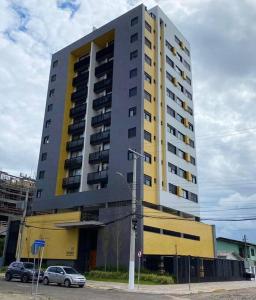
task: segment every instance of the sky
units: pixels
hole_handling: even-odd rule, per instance
[[[216,224],[217,236],[241,239],[245,233],[249,241],[256,243],[256,220],[237,222],[232,221],[216,222],[208,219],[234,219],[256,217],[256,145],[255,141],[256,125],[255,117],[256,111],[256,0],[149,0],[143,2],[149,9],[158,4],[189,41],[191,46],[197,157],[198,171],[199,195],[201,206],[201,217],[206,222]],[[55,1],[23,0],[0,0],[0,169],[18,175],[20,172],[35,177],[37,165],[50,66],[51,54],[80,38],[92,31],[93,25],[97,28],[142,3],[136,0],[118,0],[114,1],[94,0],[59,0]]]

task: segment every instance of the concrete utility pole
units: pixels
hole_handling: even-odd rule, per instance
[[[16,260],[19,261],[20,261],[21,251],[22,242],[24,226],[25,219],[27,211],[28,202],[29,194],[29,189],[27,189],[25,198],[24,205],[23,215],[20,223],[18,239],[18,245],[16,255]]]
[[[132,213],[131,218],[130,239],[130,250],[129,271],[129,281],[128,288],[130,289],[134,289],[134,284],[135,264],[135,250],[136,226],[137,222],[136,213],[136,179],[137,159],[145,156],[129,148],[128,151],[132,153],[133,153],[133,173],[132,194]]]
[[[243,238],[244,242],[244,257],[246,261],[247,259],[247,248],[246,250],[247,246],[247,242],[246,233]]]

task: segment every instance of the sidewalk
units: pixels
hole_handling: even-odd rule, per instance
[[[237,281],[215,282],[191,283],[189,291],[189,284],[160,285],[140,285],[138,289],[137,284],[134,290],[130,291],[125,283],[115,283],[98,281],[94,281],[88,280],[86,286],[92,288],[111,290],[111,289],[118,290],[127,291],[137,293],[161,294],[180,295],[185,295],[199,293],[206,293],[222,291],[227,290],[231,290],[252,288],[256,288],[256,281]]]

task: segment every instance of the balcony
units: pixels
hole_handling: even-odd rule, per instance
[[[100,93],[107,89],[111,88],[112,86],[112,78],[107,78],[95,83],[94,86],[94,92],[96,93]]]
[[[83,157],[81,156],[76,157],[70,158],[65,160],[65,165],[64,163],[65,169],[74,169],[81,168],[82,164],[82,161]]]
[[[85,120],[84,120],[77,122],[69,125],[68,128],[68,133],[71,134],[82,134],[84,132],[85,128]]]
[[[62,186],[64,188],[73,188],[71,189],[79,188],[81,179],[81,176],[79,175],[75,175],[77,176],[71,176],[63,179]]]
[[[84,138],[81,138],[77,140],[68,141],[66,145],[66,150],[69,151],[81,151],[83,148],[84,142]]]
[[[99,62],[106,60],[105,59],[113,57],[114,51],[114,44],[109,45],[111,46],[106,47],[101,50],[99,50],[96,54],[96,60]]]
[[[88,81],[89,75],[89,71],[88,71],[84,73],[79,75],[74,78],[73,77],[72,85],[75,86],[82,85],[86,85]]]
[[[108,62],[107,62],[101,65],[96,67],[95,70],[95,75],[98,79],[99,78],[105,75],[105,74],[112,73],[113,69],[113,60]]]
[[[112,93],[108,94],[104,96],[98,98],[94,100],[93,101],[93,109],[98,110],[104,107],[109,108],[107,107],[111,107],[112,101]]]
[[[90,56],[87,57],[79,61],[74,64],[74,71],[77,72],[84,70],[88,68],[90,63]]]
[[[107,131],[103,131],[96,133],[92,134],[90,138],[90,144],[93,145],[97,145],[103,143],[108,143],[110,140],[110,130],[105,130]]]
[[[102,150],[104,151],[100,151],[92,153],[89,154],[89,163],[91,164],[104,163],[108,163],[109,161],[109,150]]]
[[[77,90],[79,91],[74,92],[71,94],[71,98],[72,102],[82,102],[86,101],[88,90],[87,86],[82,89]]]
[[[70,109],[70,117],[74,118],[77,117],[84,117],[86,113],[86,103],[77,105],[74,107]]]
[[[108,171],[106,170],[104,170],[102,171],[90,173],[88,173],[87,179],[87,183],[90,184],[98,184],[96,183],[107,184],[108,182]]]
[[[111,123],[111,112],[109,112],[95,116],[91,119],[91,125],[94,127],[98,127],[104,125],[109,126]]]

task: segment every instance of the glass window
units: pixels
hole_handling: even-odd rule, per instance
[[[173,69],[174,67],[174,63],[166,54],[166,61]]]
[[[128,174],[127,172],[127,183],[132,183],[133,181],[133,172],[129,172]]]
[[[151,114],[145,110],[144,111],[144,119],[150,122],[151,122]]]
[[[150,93],[148,93],[145,89],[144,92],[144,98],[150,102],[151,102],[151,98],[152,98]]]
[[[167,113],[173,117],[175,117],[175,112],[171,107],[167,106]]]
[[[133,68],[135,69],[130,70],[130,78],[132,78],[137,76],[137,68]]]
[[[149,48],[151,49],[152,47],[152,45],[150,41],[145,37],[145,45]]]
[[[189,85],[191,85],[191,80],[186,74],[186,80]]]
[[[176,134],[177,130],[172,126],[168,124],[167,123],[167,128],[168,132],[175,136],[176,136]]]
[[[128,116],[131,117],[135,116],[136,114],[136,107],[131,107],[133,108],[129,108],[129,111]]]
[[[195,175],[191,175],[192,181],[192,183],[197,184],[197,179]]]
[[[43,139],[43,144],[48,144],[49,142],[49,136],[45,136]]]
[[[132,43],[138,40],[138,33],[134,33],[136,34],[131,35],[130,40],[131,44]]]
[[[183,58],[183,63],[186,68],[190,71],[191,69],[190,64],[184,59]]]
[[[165,43],[166,47],[171,51],[172,51],[173,46],[166,40]]]
[[[56,74],[55,74],[51,76],[51,82],[57,81],[56,80]]]
[[[189,144],[193,149],[195,146],[195,144],[193,140],[189,139]]]
[[[151,164],[151,159],[152,161],[151,156],[149,153],[145,152],[144,153],[144,161],[150,164]]]
[[[182,57],[177,51],[177,56],[180,61],[182,62]]]
[[[194,165],[196,164],[195,158],[192,156],[190,156],[190,163]]]
[[[48,119],[45,124],[45,128],[49,128],[51,124],[51,119]]]
[[[177,174],[177,166],[174,165],[170,163],[168,163],[168,171],[174,174]]]
[[[51,89],[49,92],[49,97],[52,97],[54,95],[55,91],[55,89]]]
[[[128,138],[131,138],[136,136],[136,127],[128,129]]]
[[[186,178],[186,171],[180,168],[178,170],[178,175],[183,178]]]
[[[181,123],[183,123],[184,118],[179,114],[177,113],[176,115],[176,119]]]
[[[42,189],[38,189],[36,195],[37,198],[40,198],[42,193]]]
[[[145,54],[145,62],[149,65],[151,66],[152,65],[152,61],[150,57]]]
[[[194,128],[192,124],[190,123],[187,124],[189,125],[188,128],[192,131],[194,131]]]
[[[173,76],[168,72],[166,70],[166,76],[168,80],[172,81],[173,80]]]
[[[181,42],[179,38],[175,35],[175,41],[177,44],[181,44],[179,43]]]
[[[183,85],[181,85],[178,81],[178,86],[177,84],[178,89],[182,92],[184,92],[184,88]]]
[[[144,184],[148,186],[152,186],[152,178],[149,176],[144,174]]]
[[[182,141],[185,141],[185,135],[178,131],[177,132],[177,138]]]
[[[57,67],[58,63],[58,60],[55,60],[53,63],[53,68]]]
[[[180,158],[185,159],[185,152],[181,151],[183,150],[178,149],[177,154]]]
[[[43,179],[45,175],[45,171],[39,171],[39,177],[38,175],[39,179]]]
[[[188,47],[185,47],[184,51],[189,57],[190,55],[190,51],[186,48]]]
[[[173,194],[177,195],[177,186],[174,185],[169,183],[169,192]]]
[[[135,26],[134,25],[138,24],[138,17],[135,17],[131,19],[131,26]]]
[[[144,130],[144,139],[148,141],[149,142],[151,142],[152,138],[151,137],[151,133],[147,132],[149,131]]]
[[[174,154],[178,153],[177,152],[177,148],[173,145],[169,143],[168,144],[168,151],[169,151]]]
[[[175,100],[175,95],[172,91],[167,88],[166,89],[167,96],[173,100]]]
[[[151,34],[152,30],[152,29],[149,23],[145,21],[145,27]]]
[[[129,97],[132,97],[137,95],[137,87],[136,87],[129,89]]]
[[[138,50],[137,50],[130,52],[130,60],[132,60],[136,58],[137,58],[138,54]]]
[[[189,91],[185,89],[185,93],[187,97],[191,100],[192,100],[192,95]]]
[[[45,152],[41,154],[41,161],[45,161],[47,158],[47,153]]]
[[[52,111],[53,107],[53,104],[49,104],[47,107],[47,111],[49,112]]]
[[[132,160],[133,158],[133,153],[130,151],[128,151],[128,160]]]
[[[151,85],[152,79],[150,75],[148,73],[144,72],[144,77],[145,81],[149,82]]]

